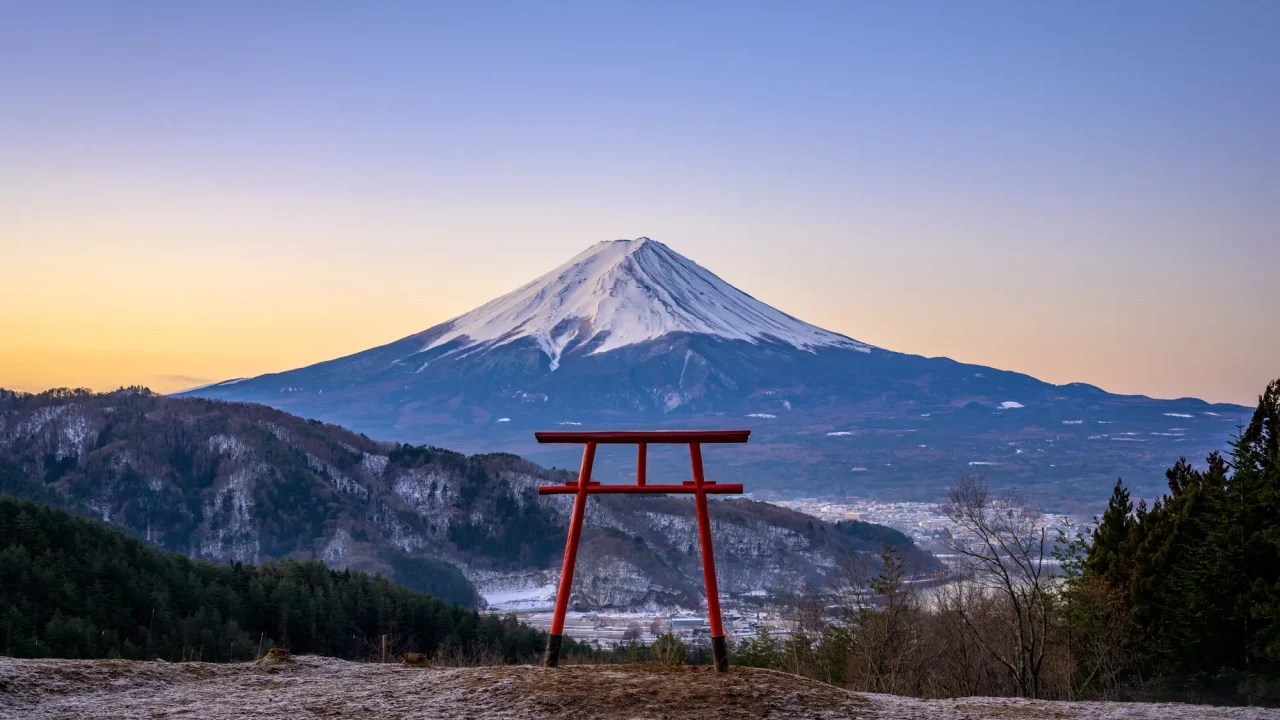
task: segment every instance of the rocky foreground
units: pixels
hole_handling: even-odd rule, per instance
[[[888,720],[1041,718],[1140,719],[1280,718],[1280,711],[1248,708],[1218,708],[1172,704],[1070,703],[983,698],[925,701],[889,696],[852,693],[799,677],[764,670],[737,668],[721,676],[700,667],[667,668],[652,666],[569,666],[554,670],[527,666],[435,669],[394,665],[361,664],[319,657],[302,657],[271,662],[224,664],[113,661],[19,660],[0,658],[0,718],[114,718],[183,718],[187,720],[238,718],[423,718],[483,720],[540,718],[634,720],[655,718],[879,718]]]

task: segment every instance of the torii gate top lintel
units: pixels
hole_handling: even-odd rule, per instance
[[[554,432],[535,432],[535,438],[541,443],[581,444],[591,442],[599,444],[636,444],[641,443],[664,444],[682,444],[694,442],[705,444],[744,443],[748,442],[751,430],[714,430],[710,431],[650,431]]]
[[[744,443],[749,440],[750,430],[714,430],[710,431],[670,431],[536,432],[538,443],[585,444],[579,478],[563,484],[539,487],[540,495],[575,494],[575,499],[544,665],[555,668],[558,661],[577,551],[585,512],[585,503],[588,494],[694,494],[707,596],[714,666],[720,673],[728,670],[727,648],[721,617],[706,496],[710,494],[741,494],[743,485],[707,481],[704,476],[701,451],[701,444]],[[647,444],[685,444],[689,446],[693,479],[679,484],[657,485],[646,484]],[[634,444],[638,446],[636,483],[632,485],[598,483],[590,479],[597,444]]]

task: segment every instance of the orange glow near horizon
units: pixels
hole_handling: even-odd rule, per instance
[[[0,316],[0,387],[33,392],[60,385],[105,390],[136,383],[166,393],[221,380],[291,369],[373,347],[425,329],[521,285],[605,236],[605,230],[577,230],[572,239],[524,229],[514,243],[515,228],[432,226],[427,214],[382,224],[378,230],[391,236],[421,238],[413,242],[373,244],[315,227],[328,222],[340,229],[352,222],[321,212],[322,219],[252,230],[244,214],[232,211],[233,224],[186,217],[114,227],[106,222],[69,227],[63,218],[28,213],[6,255],[14,261],[0,268],[0,305],[16,310]],[[681,239],[646,231],[744,290],[800,318],[890,350],[935,355],[1024,372],[1051,382],[1090,382],[1110,391],[1251,403],[1280,358],[1280,341],[1259,337],[1261,352],[1241,357],[1227,352],[1242,328],[1214,317],[1221,307],[1201,307],[1198,297],[1129,286],[1123,279],[1141,260],[1119,256],[1114,265],[1086,268],[1052,256],[1036,261],[1062,263],[1068,270],[1050,278],[1019,278],[1025,258],[985,263],[1009,280],[996,282],[963,259],[972,247],[931,244],[936,263],[923,267],[912,259],[911,242],[895,249],[858,236],[837,240],[819,228],[810,242],[793,242],[744,227],[745,240],[700,232]],[[927,246],[932,228],[902,225],[860,235],[893,234]],[[167,246],[163,239],[179,234],[186,242]],[[279,241],[311,235],[316,241]]]

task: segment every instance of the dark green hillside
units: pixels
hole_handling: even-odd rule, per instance
[[[842,535],[858,541],[879,543],[892,546],[900,552],[914,548],[914,542],[905,534],[900,531],[884,526],[857,520],[843,520],[835,523],[834,526]]]
[[[544,647],[545,635],[509,620],[483,615],[357,571],[331,571],[318,561],[285,561],[263,565],[213,564],[158,550],[102,524],[41,504],[0,494],[0,654],[22,657],[201,659],[205,661],[252,660],[261,649],[280,646],[297,653],[317,653],[355,660],[376,654],[383,633],[390,637],[393,651],[454,652],[467,656],[496,654],[509,662],[532,660]],[[20,482],[22,477],[0,469],[3,482]]]

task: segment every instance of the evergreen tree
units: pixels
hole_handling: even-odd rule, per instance
[[[1128,491],[1124,486],[1122,480],[1118,479],[1106,510],[1092,533],[1092,550],[1086,563],[1086,570],[1101,578],[1108,578],[1121,560],[1121,549],[1127,540],[1133,523],[1133,505]]]
[[[1160,601],[1164,610],[1158,630],[1167,644],[1166,656],[1174,668],[1186,674],[1196,686],[1210,688],[1216,677],[1227,677],[1244,669],[1246,662],[1244,651],[1246,627],[1247,568],[1244,563],[1238,538],[1239,508],[1233,500],[1226,462],[1216,452],[1208,458],[1206,471],[1189,470],[1186,474],[1191,490],[1184,490],[1185,502],[1181,504],[1175,555],[1167,573]],[[1219,692],[1230,692],[1232,688],[1219,688]]]
[[[1243,561],[1248,570],[1249,583],[1247,609],[1250,632],[1248,653],[1251,661],[1274,668],[1280,660],[1280,379],[1270,384],[1259,400],[1259,404],[1248,426],[1243,429],[1232,448],[1232,494],[1238,511],[1237,528]]]

